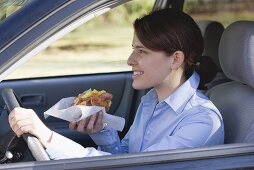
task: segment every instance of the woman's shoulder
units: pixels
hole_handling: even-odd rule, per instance
[[[193,114],[200,114],[213,115],[217,115],[221,120],[222,118],[222,117],[218,109],[217,108],[207,96],[203,93],[199,91],[197,91],[192,97],[189,102],[188,109],[192,110]]]
[[[219,111],[216,107],[208,98],[204,99],[205,98],[199,98],[199,96],[193,96],[187,106],[185,107],[182,119],[182,124],[195,123],[201,123],[201,122],[211,127],[217,126],[222,128],[223,130],[223,120],[221,115]]]

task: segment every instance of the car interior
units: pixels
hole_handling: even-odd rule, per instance
[[[254,138],[253,133],[253,117],[251,113],[253,109],[250,102],[253,98],[253,76],[252,55],[253,55],[251,46],[252,42],[251,39],[253,32],[253,22],[249,21],[239,21],[228,26],[225,30],[221,23],[214,21],[203,20],[201,21],[196,21],[201,30],[205,43],[204,55],[211,56],[218,67],[218,72],[213,81],[208,84],[208,89],[206,93],[213,102],[218,108],[223,116],[225,128],[225,144],[234,143],[238,143],[253,142]]]
[[[203,57],[208,56],[212,58],[214,63],[217,65],[217,73],[213,80],[207,84],[207,89],[209,89],[218,84],[230,81],[224,74],[220,65],[218,51],[220,41],[222,34],[224,30],[224,26],[220,23],[218,21],[208,20],[198,20],[197,23],[201,31],[204,41],[204,48]]]
[[[251,143],[254,142],[254,118],[252,101],[254,101],[254,53],[253,49],[254,41],[254,21],[237,21],[225,27],[220,22],[212,20],[196,20],[204,39],[204,50],[203,55],[211,57],[217,66],[218,72],[212,81],[207,84],[207,89],[204,93],[207,95],[220,111],[224,120],[225,136],[225,144]],[[120,138],[124,137],[131,125],[142,96],[149,90],[136,90],[131,87],[132,81],[130,70],[125,72],[88,74],[49,77],[41,78],[31,78],[7,80],[3,80],[0,84],[0,91],[6,88],[12,88],[23,107],[33,109],[38,115],[44,123],[54,131],[63,135],[86,147],[97,147],[88,134],[86,136],[68,128],[69,122],[52,117],[44,119],[44,112],[61,99],[70,96],[75,96],[90,88],[97,89],[102,89],[107,91],[113,93],[112,106],[108,113],[125,118],[125,126],[123,131],[119,132]],[[8,124],[8,113],[5,102],[1,97],[0,100],[0,137],[10,131]],[[32,159],[30,157],[22,161],[28,161]],[[21,144],[24,144],[22,140]]]
[[[254,23],[251,21],[238,21],[233,23],[226,28],[221,38],[219,48],[219,58],[222,69],[226,76],[233,81],[219,84],[210,89],[207,93],[210,98],[214,103],[220,111],[222,115],[224,120],[225,132],[225,144],[232,143],[236,143],[253,142],[253,131],[250,130],[253,125],[253,110],[251,102],[253,100],[254,94],[253,87],[254,83],[253,76],[253,37],[253,33]]]

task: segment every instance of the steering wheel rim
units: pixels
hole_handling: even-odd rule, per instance
[[[27,143],[28,147],[36,161],[39,161],[50,160],[49,156],[48,155],[42,145],[36,137],[30,134],[23,134],[22,136],[26,143]],[[13,90],[14,89],[8,88],[6,88],[2,90],[2,96],[5,103],[9,112],[10,112],[16,107],[20,107],[20,105],[17,99]]]

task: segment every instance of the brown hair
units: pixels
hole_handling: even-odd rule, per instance
[[[184,65],[184,72],[187,79],[192,75],[194,69],[200,74],[201,82],[202,86],[212,80],[210,77],[208,78],[209,75],[205,75],[199,71],[206,69],[206,63],[208,62],[203,63],[205,57],[200,58],[203,52],[204,44],[201,32],[198,26],[194,20],[188,15],[182,11],[170,8],[160,10],[154,11],[149,14],[135,20],[134,25],[135,34],[139,39],[144,46],[152,50],[157,51],[163,51],[169,55],[170,55],[177,51],[181,51],[185,54]],[[208,64],[211,62],[209,60]],[[201,89],[204,87],[200,87]]]

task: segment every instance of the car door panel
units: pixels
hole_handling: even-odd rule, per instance
[[[68,126],[68,122],[61,120],[57,118],[50,117],[46,119],[44,117],[44,112],[51,107],[61,99],[67,97],[76,96],[86,90],[91,88],[92,89],[105,90],[113,94],[112,105],[108,113],[115,115],[123,117],[126,119],[126,127],[121,137],[125,134],[130,125],[141,97],[145,92],[143,91],[138,91],[134,90],[131,86],[132,81],[130,72],[125,73],[119,73],[86,75],[59,77],[50,78],[30,79],[3,81],[0,86],[0,90],[8,87],[13,88],[21,103],[24,107],[33,109],[44,122],[52,129],[76,141],[81,142],[88,140],[86,136],[73,131],[69,130]],[[3,108],[4,102],[0,98],[0,103]]]

